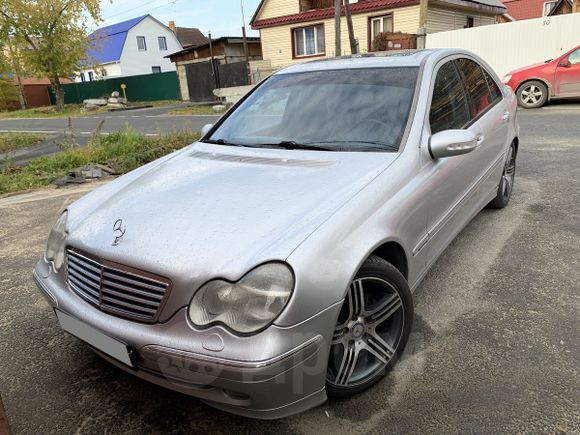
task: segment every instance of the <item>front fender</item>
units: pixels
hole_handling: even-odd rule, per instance
[[[418,211],[423,197],[421,183],[413,177],[417,162],[401,156],[394,165],[369,185],[304,241],[287,259],[296,274],[296,285],[294,293],[287,307],[274,324],[281,326],[291,326],[344,299],[348,286],[361,265],[376,248],[386,242],[391,241],[397,242],[405,251],[408,263],[409,282],[422,272],[422,264],[409,254],[425,230],[427,217]]]

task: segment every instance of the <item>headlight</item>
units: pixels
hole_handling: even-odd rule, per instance
[[[269,263],[258,267],[247,274],[236,283],[232,283],[222,280],[215,280],[206,284],[196,292],[189,308],[189,317],[195,325],[203,327],[215,323],[221,323],[240,333],[250,333],[255,332],[269,325],[282,311],[290,297],[294,284],[293,273],[287,265],[280,263]]]
[[[507,74],[509,75],[505,75],[503,79],[503,83],[506,84],[511,80],[512,76],[513,75]]]
[[[56,271],[60,270],[64,262],[66,234],[65,229],[67,214],[66,210],[59,218],[49,234],[45,255],[45,259],[52,262]]]

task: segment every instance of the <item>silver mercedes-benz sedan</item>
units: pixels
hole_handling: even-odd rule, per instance
[[[311,408],[331,397],[346,397],[362,391],[379,381],[400,357],[414,322],[412,293],[447,245],[483,207],[502,208],[508,204],[513,189],[518,141],[515,97],[484,61],[467,52],[452,50],[427,50],[387,55],[367,55],[312,62],[283,69],[259,84],[213,126],[207,126],[198,142],[121,177],[76,201],[61,214],[50,234],[45,254],[35,267],[34,278],[54,310],[62,329],[82,340],[111,363],[150,382],[197,397],[221,409],[253,418],[279,418]]]

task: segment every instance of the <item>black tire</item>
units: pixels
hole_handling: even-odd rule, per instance
[[[518,89],[516,94],[519,106],[526,109],[538,108],[543,106],[548,101],[548,88],[543,82],[536,80],[532,80],[522,84]]]
[[[510,200],[512,194],[515,181],[516,165],[517,149],[515,143],[512,143],[507,154],[503,172],[499,183],[496,197],[488,204],[488,208],[501,209],[507,206]]]
[[[375,384],[387,374],[400,357],[407,343],[412,327],[414,311],[412,296],[407,281],[397,268],[380,257],[371,256],[364,263],[355,276],[341,310],[333,338],[329,356],[329,365],[327,372],[326,393],[332,399],[340,399],[347,398],[363,391]],[[347,345],[343,343],[335,344],[335,338],[340,325],[344,323],[344,315],[348,315],[352,312],[350,302],[351,298],[350,294],[356,283],[366,283],[360,285],[364,310],[368,309],[369,318],[364,318],[362,327],[364,331],[361,337],[351,338],[352,331],[346,328],[349,332],[343,335],[355,346],[355,342],[362,342],[361,346],[371,345],[373,349],[377,349],[376,340],[377,333],[393,338],[391,349],[392,353],[388,352],[390,359],[382,361],[367,349],[361,348],[354,357],[356,362],[349,376],[354,375],[358,367],[364,370],[364,363],[370,367],[367,375],[362,375],[361,379],[349,385],[338,385],[336,381],[341,373],[342,363],[338,369],[336,354],[340,348],[344,349],[344,353],[340,361],[346,360]],[[369,314],[374,303],[377,307],[376,313]],[[371,364],[373,358],[379,363],[376,367]],[[385,332],[379,332],[379,328],[385,327]],[[386,327],[394,329],[393,335]],[[389,339],[385,339],[382,343],[386,343]],[[395,303],[389,301],[397,299]],[[386,346],[380,350],[387,350]],[[385,354],[378,353],[385,358]],[[395,335],[399,336],[395,341]]]

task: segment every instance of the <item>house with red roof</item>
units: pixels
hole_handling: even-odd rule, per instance
[[[572,13],[574,7],[573,0],[502,0],[507,9],[507,15],[513,20],[521,20],[530,19],[563,14]],[[577,0],[577,4],[580,4]],[[580,11],[580,6],[578,10]]]
[[[373,41],[381,32],[392,36],[392,43],[387,46],[391,49],[413,48],[413,40],[418,35],[464,28],[495,24],[497,16],[505,13],[506,7],[498,0],[350,0],[350,4],[355,38],[357,39],[360,52],[368,52],[373,50]],[[318,57],[331,57],[349,53],[349,42],[344,7],[342,8],[341,39],[342,53],[335,53],[334,0],[262,0],[259,5],[251,21],[252,28],[260,31],[264,59],[269,60],[273,68]]]

